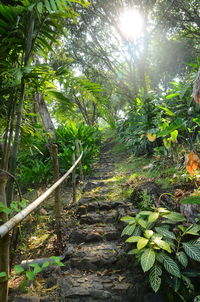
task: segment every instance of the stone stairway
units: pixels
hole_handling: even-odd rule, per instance
[[[132,210],[131,205],[121,201],[108,199],[108,195],[112,190],[112,182],[107,181],[113,177],[114,163],[112,154],[104,154],[96,165],[93,170],[93,175],[85,187],[85,194],[74,208],[74,214],[78,224],[69,235],[69,243],[65,251],[66,258],[64,272],[60,280],[59,301],[66,302],[130,302],[139,301],[136,297],[136,291],[133,278],[133,272],[130,268],[130,263],[131,257],[126,255],[122,247],[121,236],[121,226],[119,218]]]
[[[141,292],[143,276],[137,267],[133,268],[133,256],[128,256],[124,249],[124,244],[120,237],[123,226],[119,218],[126,215],[132,215],[135,211],[132,205],[124,201],[109,197],[115,195],[116,186],[113,186],[115,179],[114,167],[115,163],[113,155],[108,151],[103,150],[99,160],[93,168],[92,175],[85,186],[82,198],[74,205],[70,208],[71,222],[71,227],[64,229],[68,238],[64,252],[63,267],[48,267],[41,273],[45,281],[44,286],[46,289],[38,295],[33,297],[28,295],[17,297],[8,301],[23,302],[128,302],[149,302],[143,299],[144,292]]]

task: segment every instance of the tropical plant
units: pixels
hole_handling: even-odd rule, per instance
[[[135,244],[135,248],[130,250],[127,254],[135,255],[142,268],[143,272],[147,274],[150,286],[156,292],[161,288],[168,285],[176,300],[168,300],[171,301],[190,301],[186,300],[195,296],[195,286],[191,279],[199,274],[194,265],[192,266],[193,261],[197,261],[200,262],[200,225],[194,224],[188,226],[184,223],[185,219],[183,215],[179,213],[171,211],[165,208],[155,208],[150,211],[141,211],[134,217],[126,216],[120,219],[127,224],[122,233],[122,236],[128,236],[125,242]],[[193,235],[194,239],[189,238]]]
[[[51,160],[49,152],[47,147],[48,143],[48,139],[43,129],[35,124],[36,128],[32,127],[30,131],[22,131],[21,143],[17,162],[18,164],[17,172],[20,183],[23,187],[32,186],[37,184],[46,183],[50,180],[52,173]],[[82,161],[84,173],[88,173],[91,164],[98,153],[99,149],[99,145],[101,137],[100,132],[97,128],[80,123],[71,122],[69,121],[66,125],[60,126],[56,129],[56,136],[57,138],[55,142],[58,146],[58,155],[61,174],[71,167],[72,163],[72,155],[75,150],[75,145],[76,139],[82,143],[82,149],[84,152]]]
[[[117,127],[121,142],[126,144],[127,150],[131,153],[135,153],[135,155],[149,154],[153,152],[153,147],[157,147],[160,143],[159,140],[155,141],[154,143],[150,143],[146,136],[149,129],[157,128],[159,123],[161,119],[162,113],[156,105],[160,103],[160,99],[156,93],[151,92],[147,94],[141,94],[141,96],[136,98],[134,107],[129,112],[126,119],[118,122]]]

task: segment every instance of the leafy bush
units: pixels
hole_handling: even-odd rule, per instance
[[[151,288],[156,292],[160,289],[161,285],[168,286],[171,291],[169,294],[174,295],[175,300],[168,300],[171,301],[189,301],[195,296],[195,288],[191,278],[199,275],[198,271],[192,268],[191,264],[194,260],[200,262],[200,225],[194,224],[186,227],[183,223],[185,219],[182,214],[170,211],[164,208],[155,208],[150,211],[140,211],[135,217],[127,216],[123,217],[121,220],[127,223],[127,225],[122,232],[122,236],[129,236],[125,241],[135,245],[135,248],[130,250],[128,253],[136,256],[144,272],[148,274],[148,277]],[[190,236],[194,236],[194,240],[191,240]]]
[[[127,119],[124,121],[118,121],[117,127],[118,133],[123,144],[125,143],[130,153],[135,153],[136,155],[140,155],[152,152],[153,148],[160,145],[158,141],[152,144],[149,140],[148,142],[146,135],[149,129],[157,127],[161,118],[161,111],[157,106],[160,102],[159,96],[155,93],[151,92],[146,95],[140,95],[142,96],[135,99],[136,103],[133,109],[131,109],[127,115]]]
[[[36,129],[28,132],[22,132],[22,135],[20,151],[18,157],[17,167],[17,172],[20,183],[23,186],[27,186],[42,183],[47,183],[51,179],[52,171],[51,157],[47,147],[48,141],[48,137],[42,128],[37,127]],[[88,173],[90,166],[98,152],[100,140],[101,139],[99,130],[97,128],[83,124],[84,123],[76,124],[73,122],[68,122],[66,125],[60,126],[56,129],[56,134],[57,138],[56,142],[58,145],[58,153],[60,169],[61,173],[63,173],[72,166],[72,155],[75,149],[75,141],[78,140],[82,143],[82,148],[84,152],[83,158],[82,160],[84,172]]]
[[[160,91],[159,93],[156,91],[152,91],[145,95],[144,94],[135,99],[135,103],[133,107],[127,115],[125,120],[118,121],[117,129],[122,143],[125,143],[129,152],[134,153],[137,155],[152,153],[154,148],[162,147],[170,154],[174,153],[177,143],[181,143],[191,150],[194,148],[194,144],[199,141],[200,111],[199,106],[195,104],[191,96],[194,79],[196,75],[196,71],[185,77],[182,81],[178,80],[170,83],[172,88],[166,92]]]

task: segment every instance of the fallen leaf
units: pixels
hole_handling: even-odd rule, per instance
[[[194,175],[196,171],[196,170],[200,170],[200,159],[196,153],[192,152],[190,153],[186,156],[186,170],[192,175]]]

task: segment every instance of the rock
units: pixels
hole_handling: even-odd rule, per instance
[[[87,226],[81,229],[77,229],[73,231],[72,232],[69,236],[69,239],[70,243],[77,244],[83,243],[83,242],[87,243],[92,242],[97,242],[105,240],[111,241],[116,240],[120,238],[121,232],[114,226],[104,224],[106,225],[100,226]]]
[[[87,192],[92,190],[93,189],[100,187],[101,187],[105,184],[104,183],[103,181],[90,181],[85,185],[84,189],[85,193],[87,190]]]
[[[40,302],[40,297],[36,296],[31,297],[31,296],[24,295],[24,296],[15,297],[15,300],[13,301],[18,302]]]
[[[86,237],[86,242],[93,242],[102,241],[102,236],[100,234],[96,233],[90,233],[92,234],[88,234]]]
[[[105,302],[103,301],[112,302],[129,302],[133,301],[128,298],[127,295],[128,290],[126,289],[131,285],[126,282],[125,275],[120,283],[119,281],[120,275],[116,274],[110,276],[104,275],[98,275],[94,273],[90,273],[86,274],[83,273],[82,275],[78,275],[72,274],[66,277],[61,280],[61,301],[70,302],[74,301],[77,302]]]
[[[69,241],[72,243],[76,243],[78,244],[84,242],[85,242],[86,236],[87,235],[80,230],[76,230],[72,232],[69,237]]]
[[[145,182],[135,187],[134,191],[132,193],[129,198],[130,201],[137,205],[139,203],[144,201],[144,199],[143,195],[147,195],[149,196],[151,201],[156,205],[158,205],[158,203],[160,196],[166,192],[162,190],[159,185],[153,182]],[[165,207],[170,208],[168,207],[173,208],[176,206],[173,199],[168,195],[163,195],[160,200],[160,204]]]
[[[99,213],[92,212],[87,214],[88,215],[82,215],[80,218],[80,223],[83,224],[90,224],[103,223],[112,223],[116,222],[118,215],[117,211],[115,210],[113,210],[109,212],[103,212],[103,211]]]
[[[188,222],[193,223],[195,223],[195,218],[197,218],[197,214],[199,214],[200,209],[199,205],[191,204],[180,204],[180,212],[185,216],[188,221]]]
[[[48,278],[47,279],[45,283],[46,288],[50,288],[56,285],[58,281],[58,280],[57,276],[51,276]]]
[[[73,253],[74,249],[74,245],[72,244],[68,244],[66,248],[64,249],[62,262],[67,262],[65,261],[69,260]]]
[[[49,276],[56,276],[57,279],[59,275],[60,277],[62,273],[61,267],[57,266],[49,266],[45,268],[44,268],[41,273],[44,278],[49,278]],[[62,258],[63,260],[63,257]]]
[[[109,230],[106,234],[105,232],[105,239],[109,241],[111,241],[119,239],[121,235],[121,232],[117,231],[118,230],[114,231],[111,230],[109,233]]]
[[[77,214],[82,215],[87,213],[87,206],[83,205],[81,205],[81,207],[80,205],[76,211]]]
[[[107,291],[93,290],[92,291],[91,289],[90,294],[94,299],[100,299],[104,300],[102,299],[107,299],[111,297],[111,293]]]
[[[69,264],[73,267],[83,270],[92,270],[97,271],[100,267],[105,268],[109,268],[114,267],[118,260],[120,260],[121,251],[120,249],[116,247],[115,243],[107,242],[105,242],[100,243],[86,244],[79,246],[77,246],[74,250],[72,257],[69,260]]]
[[[166,301],[160,294],[154,293],[147,293],[144,298],[144,302],[166,302]]]

